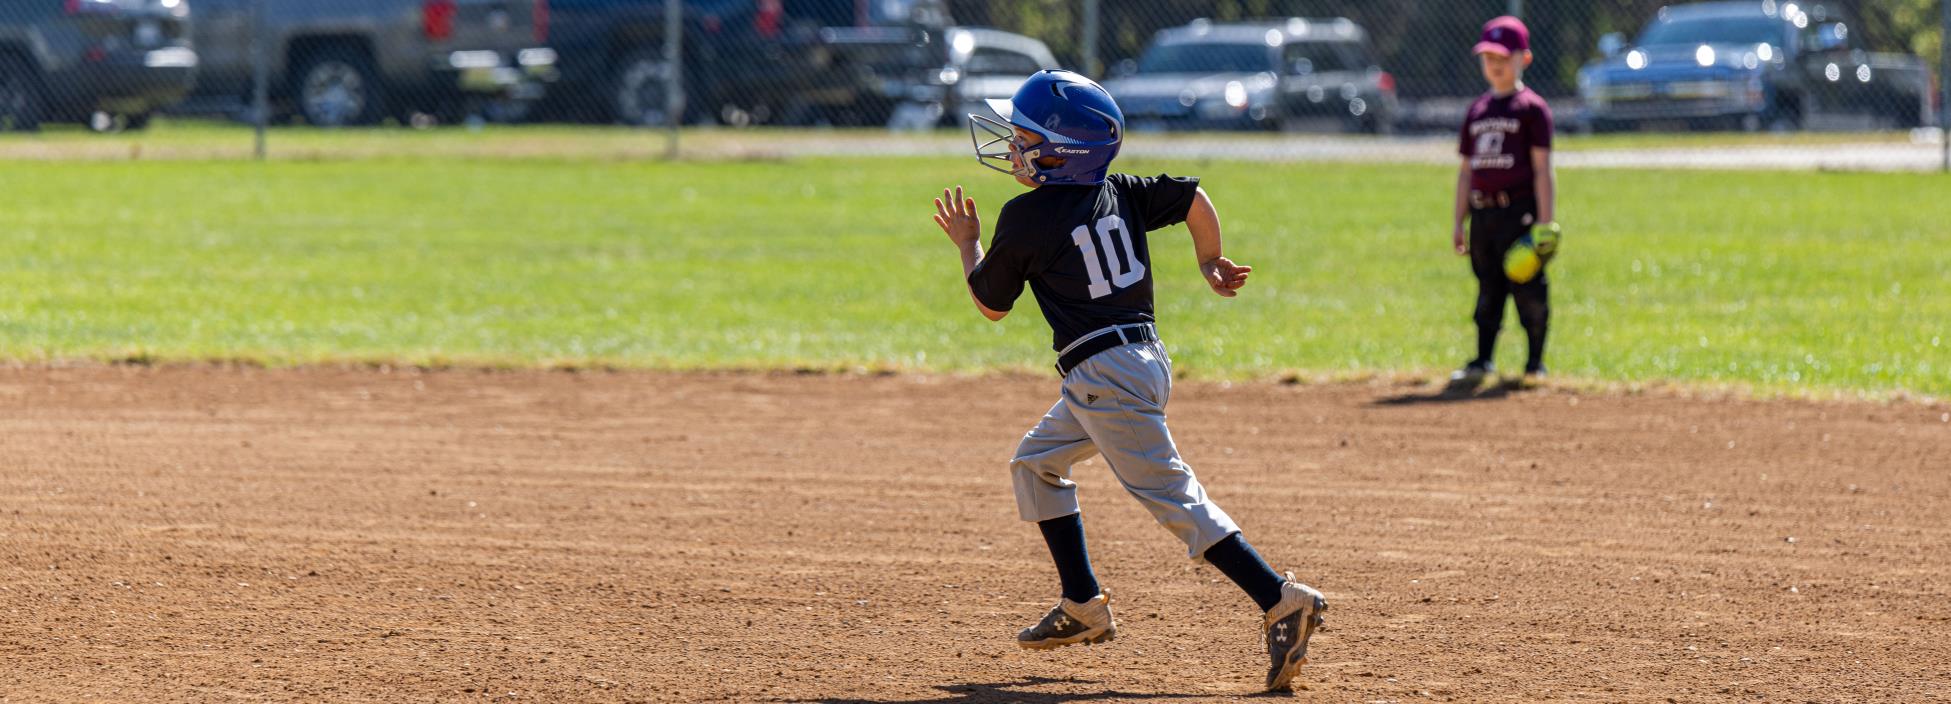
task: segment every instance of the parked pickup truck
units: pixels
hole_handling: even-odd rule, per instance
[[[1586,127],[1603,130],[1669,123],[1691,128],[1796,129],[1818,119],[1858,127],[1918,127],[1930,117],[1930,73],[1922,60],[1910,55],[1868,52],[1854,47],[1851,25],[1820,5],[1805,7],[1792,2],[1756,1],[1688,4],[1663,8],[1629,47],[1614,34],[1601,49],[1609,56],[1582,69],[1578,79],[1585,108],[1579,119]]]
[[[532,100],[541,97],[555,70],[554,52],[546,48],[547,0],[183,0],[194,4],[194,42],[203,60],[194,96],[203,105],[231,111],[248,105],[253,89],[253,27],[262,29],[274,114],[294,116],[315,126],[371,125],[389,117],[406,118],[417,112],[453,119],[475,104],[494,99]],[[253,5],[262,5],[262,17],[253,21]]]
[[[941,90],[939,75],[949,56],[940,33],[949,20],[941,0],[685,0],[683,8],[683,83],[687,122],[713,121],[736,126],[756,123],[885,125],[897,104],[918,97],[938,101]],[[667,124],[666,78],[671,70],[664,57],[665,7],[663,0],[550,0],[550,45],[560,58],[561,82],[550,90],[544,114],[550,117],[640,125]]]
[[[46,121],[93,122],[98,128],[114,124],[132,129],[147,125],[151,113],[179,101],[190,89],[199,58],[190,47],[187,0],[17,0],[6,3],[0,18],[0,131],[36,131]]]

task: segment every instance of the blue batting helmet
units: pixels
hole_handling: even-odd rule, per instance
[[[991,99],[987,103],[1003,121],[971,114],[971,132],[980,163],[1000,171],[1025,176],[1043,184],[1101,184],[1121,147],[1124,128],[1123,114],[1104,87],[1082,75],[1065,70],[1045,70],[1032,75],[1009,101]],[[1044,141],[1035,147],[1021,148],[1023,166],[999,166],[991,161],[1009,162],[1008,148],[994,149],[998,144],[1015,144],[1013,127],[1040,134]],[[1063,158],[1063,165],[1046,170],[1035,163],[1038,158],[1047,156]],[[992,138],[984,143],[976,128],[988,132]]]

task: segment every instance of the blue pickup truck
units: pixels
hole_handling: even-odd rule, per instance
[[[683,8],[683,80],[686,122],[712,121],[737,126],[756,123],[884,125],[895,107],[919,92],[942,92],[936,77],[950,58],[940,36],[948,17],[941,0],[685,0]],[[664,58],[665,6],[662,0],[550,0],[548,4],[548,43],[558,56],[559,81],[551,88],[540,113],[543,118],[645,125],[667,124],[666,79],[671,70]]]
[[[1598,131],[1667,124],[1696,129],[1796,129],[1819,122],[1858,128],[1909,128],[1923,125],[1930,116],[1930,73],[1920,58],[1901,54],[1868,52],[1858,47],[1849,21],[1822,5],[1802,6],[1792,1],[1748,0],[1689,4],[1662,8],[1629,46],[1614,34],[1602,49],[1607,57],[1580,70],[1578,81],[1584,106],[1580,121],[1587,127]]]

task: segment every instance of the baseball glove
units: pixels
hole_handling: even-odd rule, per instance
[[[1505,255],[1504,268],[1507,277],[1514,283],[1523,284],[1535,279],[1545,266],[1557,253],[1562,236],[1562,229],[1554,221],[1541,226],[1520,238]]]

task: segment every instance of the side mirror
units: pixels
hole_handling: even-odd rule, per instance
[[[1598,49],[1605,58],[1613,58],[1626,48],[1626,41],[1623,33],[1613,32],[1601,36],[1598,41]]]
[[[1845,49],[1849,47],[1849,30],[1845,24],[1839,22],[1820,25],[1816,33],[1817,46],[1824,51],[1832,51]]]
[[[1126,77],[1137,73],[1137,61],[1130,59],[1125,59],[1118,62],[1114,65],[1112,73],[1114,77]]]

